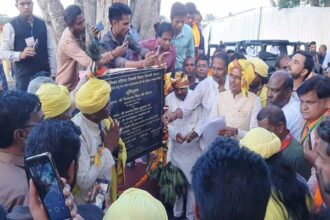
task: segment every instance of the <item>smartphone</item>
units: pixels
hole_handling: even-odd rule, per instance
[[[100,22],[96,24],[95,28],[96,28],[98,32],[100,32],[104,30],[104,26],[102,22]]]
[[[308,132],[308,144],[309,150],[313,150],[312,143],[311,134],[310,133],[312,132]]]
[[[128,33],[125,37],[125,38],[122,45],[128,45],[130,41],[130,36]]]
[[[156,54],[159,55],[161,46],[159,44],[157,48]]]
[[[93,187],[93,189],[91,197],[91,203],[97,206],[101,209],[103,210],[105,207],[105,198],[108,191],[110,182],[108,180],[102,179],[97,179]]]
[[[38,192],[41,200],[45,208],[48,215],[51,220],[56,220],[71,219],[70,209],[65,205],[65,198],[63,194],[60,178],[58,173],[54,162],[50,153],[47,152],[42,154],[27,158],[25,162],[26,171],[29,178],[32,178]]]

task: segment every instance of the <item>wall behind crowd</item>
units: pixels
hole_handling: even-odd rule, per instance
[[[330,46],[330,39],[328,31],[330,8],[324,7],[316,7],[304,6],[304,7],[284,9],[279,10],[278,8],[270,7],[253,9],[240,13],[217,20],[206,25],[203,30],[203,34],[206,40],[206,49],[209,44],[217,44],[221,41],[228,42],[244,40],[270,40],[274,39],[279,40],[300,41],[305,42],[316,41],[318,45],[323,44]]]

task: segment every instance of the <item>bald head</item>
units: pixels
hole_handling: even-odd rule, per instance
[[[286,105],[289,101],[290,100],[293,88],[293,80],[289,73],[285,71],[278,71],[274,73],[273,73],[269,80],[268,85],[267,101],[269,105],[270,104],[277,106],[281,108]]]
[[[293,79],[290,74],[286,71],[283,70],[277,71],[271,75],[269,82],[270,80],[277,82],[283,82],[283,84],[282,84],[285,89],[293,89]]]

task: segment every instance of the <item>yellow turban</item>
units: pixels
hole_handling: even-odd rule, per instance
[[[42,110],[45,116],[45,118],[53,118],[59,116],[70,108],[72,104],[70,95],[67,88],[61,85],[57,85],[49,83],[46,83],[41,85],[41,87],[37,90],[36,94],[39,98],[41,103]]]
[[[240,60],[235,60],[230,63],[228,67],[228,74],[232,74],[232,70],[236,68],[240,70],[242,73],[242,78],[241,85],[242,91],[245,96],[247,96],[249,88],[250,83],[254,80],[255,76],[254,69],[253,65],[248,61],[243,59],[238,59]]]
[[[241,139],[240,144],[245,147],[258,154],[265,159],[269,158],[280,151],[281,147],[281,140],[273,133],[263,128],[259,127],[257,128],[252,129],[243,137],[245,138]]]
[[[252,58],[247,60],[249,61],[253,64],[255,72],[256,73],[261,76],[265,78],[268,77],[268,71],[269,67],[262,59],[256,58]]]
[[[84,85],[82,85],[76,94],[75,99],[75,103],[77,108],[83,113],[88,114],[92,114],[96,113],[104,108],[110,100],[110,96],[111,88],[109,84],[105,81],[94,78],[90,78]]]
[[[166,211],[162,203],[153,197],[147,192],[143,190],[135,188],[130,188],[123,193],[110,207],[107,211],[103,220],[166,220],[168,219]]]
[[[189,81],[187,75],[181,72],[176,72],[175,74],[175,78],[172,78],[170,79],[172,88],[180,89],[183,88],[188,88],[189,86]]]

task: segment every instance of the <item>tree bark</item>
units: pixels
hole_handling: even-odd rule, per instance
[[[102,22],[104,26],[104,29],[101,34],[103,35],[104,34],[108,31],[110,30],[110,23],[108,19],[108,14],[109,8],[112,4],[112,0],[98,0],[97,3],[97,13],[96,22]]]
[[[84,10],[84,0],[75,0],[74,3],[75,4],[80,6],[83,12]]]
[[[311,7],[312,6],[319,7],[320,5],[320,0],[310,0]]]
[[[56,46],[58,42],[66,25],[65,24],[63,16],[64,12],[64,9],[60,1],[61,0],[37,0],[38,3],[42,12],[44,19],[48,26],[54,38],[56,44]]]
[[[84,0],[84,7],[83,5],[84,11],[85,20],[86,30],[86,45],[88,45],[91,40],[91,36],[92,32],[91,30],[94,25],[95,27],[96,21],[96,11],[97,1],[95,0]]]
[[[131,0],[130,3],[130,7],[132,11],[132,15],[131,22],[134,27],[140,35],[141,40],[147,39],[155,36],[155,32],[153,27],[155,23],[160,22],[160,10],[161,0]]]
[[[330,7],[330,0],[324,0],[324,7]]]

